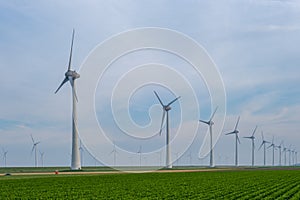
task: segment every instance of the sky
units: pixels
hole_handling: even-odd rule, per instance
[[[0,139],[1,153],[0,166],[4,166],[3,151],[7,151],[7,166],[34,166],[31,136],[40,143],[37,150],[44,152],[44,166],[69,166],[71,149],[71,92],[69,84],[64,85],[58,93],[54,93],[64,77],[68,62],[72,30],[75,29],[75,37],[72,64],[72,68],[81,73],[92,52],[110,38],[124,32],[149,27],[171,30],[186,36],[199,44],[214,63],[223,82],[226,95],[226,106],[219,109],[226,112],[225,123],[214,147],[216,164],[225,164],[229,165],[234,163],[234,137],[224,135],[233,129],[239,115],[241,117],[239,128],[240,132],[239,161],[241,165],[250,165],[251,142],[241,137],[249,136],[257,124],[256,155],[256,164],[263,164],[262,150],[257,151],[261,141],[261,132],[264,132],[265,139],[278,145],[283,141],[285,146],[299,151],[300,131],[300,90],[298,86],[300,82],[300,36],[300,2],[296,0],[257,0],[203,1],[199,0],[177,1],[166,0],[160,1],[92,1],[31,1],[0,1],[0,67],[2,74],[0,81]],[[117,147],[117,161],[119,165],[139,165],[139,156],[137,152],[142,148],[142,165],[153,165],[164,162],[160,155],[147,157],[147,153],[163,146],[165,142],[165,131],[161,136],[157,135],[161,121],[161,106],[152,91],[156,90],[166,104],[178,96],[182,98],[173,104],[170,116],[171,138],[182,126],[188,133],[172,149],[172,158],[181,157],[174,163],[179,165],[192,164],[208,165],[208,156],[199,159],[199,151],[207,133],[207,125],[197,123],[198,119],[209,119],[216,105],[212,105],[209,87],[204,77],[196,73],[192,66],[179,56],[166,51],[154,49],[143,49],[126,54],[112,62],[102,78],[98,80],[96,88],[83,88],[85,77],[78,79],[78,97],[84,96],[84,92],[93,90],[95,97],[94,105],[96,118],[106,135]],[[154,69],[156,64],[160,64],[161,73],[143,73],[138,77],[132,76],[125,84],[154,77],[174,85],[174,90],[156,82],[142,86],[134,91],[118,90],[118,98],[111,99],[112,93],[121,79],[135,68],[151,63]],[[113,145],[107,145],[102,141],[94,140],[94,145],[87,142],[86,130],[79,130],[79,135],[82,139],[84,165],[101,165],[101,161],[97,161],[91,156],[100,157],[111,165],[113,161]],[[124,133],[115,120],[126,121],[126,116],[118,115],[124,111],[128,112],[134,124],[138,126],[148,139],[136,138]],[[173,72],[181,75],[195,93],[190,93],[178,79],[173,78]],[[187,95],[194,95],[198,101],[196,106],[184,106],[191,102]],[[90,121],[79,113],[78,118],[79,126]],[[114,116],[111,105],[123,105],[128,103],[127,107],[119,107]],[[271,165],[271,149],[267,149],[267,164]],[[86,108],[82,101],[79,97],[78,105],[80,109]],[[106,51],[112,53],[120,46],[113,46]],[[122,150],[132,152],[131,156],[123,156]],[[197,124],[195,135],[188,131]],[[99,152],[95,152],[93,145],[100,146]],[[135,41],[124,41],[120,47]],[[132,92],[130,98],[126,99],[127,92]],[[189,146],[185,149],[179,148],[184,144]],[[223,125],[220,121],[216,120],[215,124]],[[183,44],[175,44],[179,48]],[[278,156],[274,161],[278,164]]]

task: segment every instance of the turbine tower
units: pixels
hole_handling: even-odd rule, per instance
[[[264,147],[264,167],[266,164],[266,146],[265,146],[267,143],[271,143],[267,141],[263,139],[265,138],[264,137],[263,132],[261,132],[262,140],[262,142],[258,150],[260,150],[263,145]]]
[[[71,166],[71,170],[81,170],[80,154],[78,137],[77,122],[77,113],[76,108],[77,98],[75,84],[75,80],[79,78],[81,76],[74,70],[73,72],[71,69],[72,51],[73,47],[74,35],[74,30],[73,28],[71,47],[67,72],[65,73],[65,77],[64,79],[58,88],[55,92],[56,94],[62,86],[67,82],[69,81],[71,85],[72,91],[72,101],[73,105],[72,118],[72,149]]]
[[[241,116],[239,116],[236,123],[235,127],[233,131],[225,134],[225,135],[234,134],[235,134],[235,141],[236,139],[235,146],[235,166],[238,166],[238,143],[240,143],[240,141],[238,135],[239,131],[237,129],[239,123],[240,117]]]
[[[213,147],[212,143],[213,145],[212,138],[212,127],[214,124],[214,122],[212,120],[218,108],[217,106],[215,110],[216,111],[214,111],[209,120],[210,121],[199,120],[199,121],[208,125],[209,126],[210,136],[210,167],[214,167],[213,154]]]
[[[38,163],[37,150],[37,145],[41,142],[39,141],[40,142],[35,142],[35,141],[32,135],[31,136],[31,137],[33,144],[31,153],[31,155],[34,150],[35,152],[35,167],[38,167]]]
[[[251,136],[245,137],[243,138],[251,139],[252,141],[252,166],[254,166],[254,153],[255,145],[254,141],[255,139],[254,135],[257,129],[257,126],[256,126]]]
[[[271,148],[272,146],[272,166],[274,166],[274,159],[275,149],[276,147],[274,143],[274,137],[273,135],[272,142],[268,148]]]
[[[163,109],[163,113],[161,125],[159,134],[161,135],[162,130],[165,118],[166,115],[166,167],[168,168],[172,168],[171,155],[170,146],[169,141],[170,143],[169,126],[169,113],[168,113],[171,109],[171,104],[172,104],[180,98],[180,96],[176,98],[166,105],[162,102],[158,94],[154,91],[154,92],[160,103]]]

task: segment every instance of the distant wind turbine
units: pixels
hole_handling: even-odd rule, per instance
[[[274,159],[275,149],[276,147],[274,143],[274,137],[273,135],[272,142],[268,148],[271,148],[272,146],[272,166],[274,166],[274,162],[275,158]]]
[[[225,134],[226,135],[235,134],[235,142],[236,140],[235,145],[235,166],[238,166],[238,143],[240,143],[240,141],[238,135],[239,132],[237,128],[239,123],[240,117],[241,116],[239,116],[236,123],[235,127],[233,131]]]
[[[289,154],[289,166],[291,166],[291,144],[288,150],[287,148],[287,150]]]
[[[267,141],[263,139],[265,138],[264,137],[263,132],[261,132],[262,140],[262,142],[258,150],[260,150],[263,145],[264,147],[264,167],[266,164],[266,146],[265,146],[267,143],[271,143]]]
[[[286,156],[287,148],[283,146],[284,160],[284,166],[288,165],[287,164],[286,160]]]
[[[279,166],[283,165],[282,164],[282,149],[283,141],[281,141],[281,142],[277,147],[279,150]]]
[[[39,166],[38,165],[37,149],[37,145],[41,142],[40,141],[36,142],[35,141],[32,135],[31,136],[31,137],[33,144],[31,152],[32,155],[33,151],[35,151],[35,167]]]
[[[161,100],[158,94],[154,91],[155,94],[161,105],[163,109],[162,121],[161,123],[160,132],[159,132],[161,136],[161,134],[165,118],[165,114],[166,116],[166,167],[168,168],[172,168],[171,156],[170,143],[169,126],[169,113],[168,113],[171,109],[171,104],[172,104],[180,98],[180,96],[176,98],[169,103],[165,105]]]
[[[41,160],[41,164],[43,168],[44,166],[44,152],[39,151]]]
[[[71,85],[72,89],[72,100],[73,104],[72,123],[72,149],[71,166],[71,170],[81,170],[80,154],[78,137],[77,122],[77,117],[76,104],[77,98],[75,84],[75,80],[79,78],[81,76],[74,70],[73,72],[71,69],[72,51],[73,47],[74,35],[74,28],[73,30],[71,46],[69,61],[67,72],[65,73],[65,77],[64,79],[58,88],[55,92],[56,94],[62,86],[67,82],[69,81]]]
[[[200,120],[199,121],[208,125],[209,126],[210,138],[210,167],[214,167],[213,154],[213,144],[212,133],[213,135],[212,130],[212,126],[214,125],[213,118],[218,108],[219,107],[216,107],[213,113],[208,121]]]
[[[142,147],[141,144],[137,153],[139,153],[139,156],[140,166],[141,168],[142,156]]]
[[[4,167],[8,166],[7,165],[7,155],[8,151],[3,148],[2,149],[3,153]]]
[[[116,158],[117,160],[116,154],[118,153],[116,149],[115,142],[114,145],[113,150],[109,153],[112,154],[113,154],[114,162],[114,166],[116,166]]]
[[[254,141],[255,139],[254,135],[257,129],[257,126],[256,126],[251,136],[245,137],[243,138],[251,139],[252,141],[252,166],[254,166],[254,153],[255,145]]]

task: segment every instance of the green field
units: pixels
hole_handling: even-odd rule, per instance
[[[193,199],[293,199],[300,199],[300,170],[240,170],[236,171],[220,171],[200,172],[148,173],[126,174],[70,175],[45,175],[23,176],[4,176],[0,177],[0,199],[98,199]]]

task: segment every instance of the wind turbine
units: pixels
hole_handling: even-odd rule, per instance
[[[295,163],[295,158],[294,160],[295,156],[295,151],[293,150],[291,150],[292,156],[292,164],[294,167]]]
[[[161,125],[159,134],[161,135],[162,130],[164,122],[165,116],[166,114],[166,167],[168,168],[172,168],[171,155],[170,147],[169,142],[170,142],[169,127],[169,113],[168,113],[171,109],[171,104],[172,104],[180,98],[180,96],[176,98],[169,103],[165,105],[161,100],[158,94],[154,91],[155,94],[161,105],[163,109],[163,113]]]
[[[252,141],[252,166],[254,166],[254,153],[255,145],[254,141],[255,139],[254,135],[257,129],[257,126],[256,126],[251,136],[245,137],[243,138],[251,139]]]
[[[34,150],[35,152],[35,167],[39,166],[38,165],[37,149],[37,145],[41,142],[40,141],[36,142],[35,141],[32,135],[31,136],[31,137],[33,144],[31,152],[31,155]]]
[[[118,153],[116,149],[115,143],[114,142],[114,147],[112,151],[109,153],[112,154],[113,152],[114,158],[114,166],[116,166],[116,154]]]
[[[284,156],[284,165],[286,166],[287,165],[286,162],[286,156],[287,148],[285,147],[283,148]]]
[[[3,148],[2,149],[3,153],[4,167],[8,166],[7,165],[7,155],[8,151]]]
[[[44,166],[44,152],[39,151],[41,160],[41,164],[43,168]]]
[[[272,142],[268,148],[271,148],[272,146],[272,166],[274,166],[274,156],[276,145],[275,147],[274,141],[274,137],[273,135]]]
[[[217,106],[216,108],[208,121],[200,120],[199,121],[208,125],[209,126],[210,136],[210,167],[214,167],[213,154],[213,147],[212,143],[213,145],[212,138],[212,127],[214,124],[213,120],[212,120],[218,108]]]
[[[291,166],[291,144],[288,150],[287,148],[287,150],[289,153],[289,166]]]
[[[240,143],[240,141],[238,135],[239,131],[237,129],[239,123],[240,117],[241,116],[239,116],[236,123],[235,127],[233,131],[225,134],[226,135],[235,134],[235,138],[236,142],[235,147],[235,166],[238,166],[238,143]]]
[[[262,140],[262,142],[258,150],[260,150],[263,145],[264,147],[264,167],[266,164],[266,146],[265,146],[267,143],[271,143],[267,141],[263,139],[265,138],[264,137],[263,132],[261,132]]]
[[[283,141],[280,142],[282,143],[278,144],[280,145],[276,147],[279,149],[279,166],[283,165],[282,164],[281,160],[282,162],[282,150],[281,150],[283,143]]]
[[[76,104],[77,98],[75,84],[75,80],[79,78],[81,76],[74,70],[73,72],[71,69],[72,51],[73,47],[74,35],[74,30],[73,28],[71,47],[67,72],[65,73],[65,77],[64,79],[58,88],[55,92],[56,94],[62,86],[67,82],[69,81],[71,85],[72,89],[72,100],[73,104],[72,119],[72,149],[71,166],[71,170],[81,170],[80,153],[78,139],[77,121],[77,117]]]
[[[137,153],[139,153],[140,165],[141,168],[142,155],[142,147],[141,144]]]

